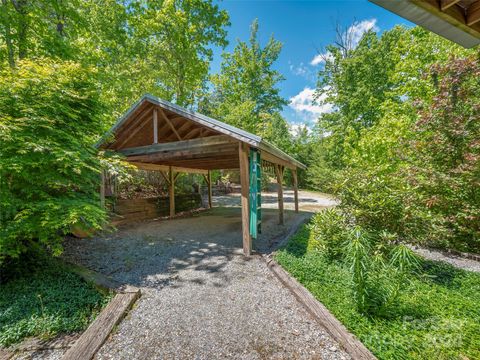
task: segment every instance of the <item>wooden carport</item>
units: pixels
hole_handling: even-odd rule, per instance
[[[261,189],[257,187],[257,176],[263,166],[275,169],[278,187],[279,223],[283,224],[283,177],[285,168],[293,172],[295,211],[298,212],[297,168],[305,169],[304,165],[267,142],[260,137],[219,121],[181,107],[150,95],[145,95],[127,111],[108,132],[97,145],[102,149],[115,151],[125,155],[127,161],[141,169],[161,171],[169,187],[170,215],[175,215],[175,178],[179,172],[204,174],[209,190],[209,206],[211,206],[211,184],[210,171],[222,169],[239,169],[241,182],[242,225],[244,254],[249,257],[252,247],[252,235],[256,238],[257,228],[257,217],[256,206]]]

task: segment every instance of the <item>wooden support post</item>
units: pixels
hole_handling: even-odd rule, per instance
[[[279,219],[279,224],[282,225],[284,224],[284,212],[283,191],[283,170],[284,170],[283,166],[276,164],[275,165],[275,170],[277,179],[278,189],[278,197]]]
[[[102,168],[101,173],[100,192],[100,204],[102,208],[105,208],[105,172]]]
[[[293,182],[294,195],[295,211],[297,213],[299,212],[299,208],[298,193],[298,185],[297,170],[292,170]]]
[[[247,144],[240,142],[239,145],[239,157],[240,171],[241,193],[242,217],[243,250],[245,256],[251,256],[252,244],[249,228],[249,147]]]
[[[158,122],[157,111],[155,108],[153,111],[153,130],[154,138],[153,143],[156,144],[158,143]]]
[[[212,208],[212,185],[211,176],[211,172],[212,171],[208,170],[207,178],[208,192],[208,204],[209,208]]]
[[[170,217],[173,217],[175,214],[175,190],[174,192],[175,186],[175,179],[172,167],[170,165],[169,170],[169,197],[170,213]]]

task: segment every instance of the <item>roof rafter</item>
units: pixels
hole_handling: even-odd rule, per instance
[[[441,0],[441,4],[440,7],[442,11],[444,11],[450,7],[458,3],[461,0]]]
[[[471,26],[475,24],[480,21],[480,1],[476,1],[469,6],[467,10],[467,25]]]
[[[158,108],[159,112],[162,117],[167,123],[170,127],[173,132],[174,132],[178,139],[179,140],[183,140],[170,120],[166,115],[164,111],[160,108]]]
[[[123,152],[129,157],[140,156],[139,160],[130,157],[129,161],[136,161],[166,164],[166,155],[157,155],[163,151],[157,149],[152,151],[157,153],[156,159],[150,154],[137,155],[127,154],[132,148],[125,149],[131,139],[136,138],[129,143],[143,145],[151,144],[154,137],[150,131],[144,131],[136,135],[141,129],[132,127],[135,134],[125,132],[125,124],[132,121],[144,129],[145,123],[139,124],[138,111],[146,107],[157,109],[161,118],[165,120],[165,124],[157,129],[158,143],[153,145],[158,146],[196,140],[215,138],[222,135],[226,137],[235,143],[242,142],[252,148],[260,150],[264,154],[273,156],[271,161],[292,168],[307,168],[303,164],[269,143],[260,137],[230,125],[147,94],[134,104],[117,122],[97,144],[96,147],[108,148]],[[224,168],[233,168],[238,167],[238,147],[233,153],[227,148],[209,153],[209,159],[202,160],[202,164],[208,165],[208,169],[219,169],[221,159]],[[125,139],[121,141],[107,142],[111,139],[110,134],[118,134]],[[199,162],[197,167],[194,159],[185,167],[193,167],[202,168]],[[171,119],[184,119],[177,122],[173,123]],[[172,139],[174,134],[179,141]],[[199,150],[194,156],[201,155]],[[177,165],[181,159],[177,157]],[[210,163],[217,160],[217,164]],[[168,165],[176,166],[172,162]],[[213,150],[211,145],[208,150]],[[228,158],[222,158],[225,154]],[[190,126],[185,124],[190,122]],[[167,131],[168,127],[172,131]],[[189,150],[184,150],[187,154]]]

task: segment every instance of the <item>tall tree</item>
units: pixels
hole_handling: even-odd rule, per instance
[[[334,104],[334,112],[323,115],[319,120],[316,131],[321,139],[325,133],[331,135],[321,140],[324,151],[323,158],[333,170],[345,167],[351,158],[350,150],[355,149],[362,135],[376,124],[389,113],[394,113],[399,110],[410,117],[412,124],[415,120],[416,113],[412,105],[411,99],[428,96],[429,82],[422,76],[435,61],[446,62],[452,53],[462,53],[461,49],[453,44],[420,28],[407,29],[398,26],[378,36],[373,30],[365,33],[356,47],[346,48],[337,44],[326,47],[330,56],[326,58],[325,66],[320,70],[317,88],[317,97],[326,103]]]
[[[13,68],[18,61],[26,58],[52,57],[64,59],[71,58],[76,53],[70,49],[70,41],[78,37],[76,33],[83,24],[78,13],[81,2],[74,0],[65,1],[55,0],[36,1],[32,0],[1,0],[0,7],[0,45],[3,43],[5,50],[0,46],[0,59],[7,56],[9,65]]]
[[[135,0],[131,1],[115,0],[47,0],[43,1],[27,0],[1,0],[0,27],[0,60],[7,61],[12,68],[19,59],[48,57],[64,60],[74,60],[87,66],[96,66],[99,70],[99,89],[104,99],[118,115],[136,98],[148,92],[184,106],[192,105],[208,79],[209,65],[213,57],[212,46],[224,47],[226,43],[226,28],[229,24],[229,15],[210,0],[159,0],[151,1]]]
[[[229,17],[226,11],[222,10],[211,1],[195,0],[157,0],[145,2],[141,1],[133,2],[128,9],[131,14],[129,25],[132,35],[132,66],[142,80],[138,85],[142,92],[147,91],[173,101],[183,106],[188,106],[193,104],[203,88],[208,77],[209,65],[213,57],[212,46],[218,46],[223,47],[227,45],[225,27],[229,25]]]
[[[281,52],[282,44],[271,36],[266,45],[262,47],[258,39],[258,23],[256,19],[251,26],[250,38],[248,42],[238,41],[232,53],[224,52],[220,73],[212,76],[214,91],[201,105],[201,110],[209,113],[215,117],[246,130],[263,136],[278,143],[284,142],[288,137],[288,127],[286,121],[281,117],[279,112],[287,102],[280,94],[278,83],[285,78],[273,67]]]

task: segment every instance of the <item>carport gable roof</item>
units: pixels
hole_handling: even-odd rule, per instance
[[[247,144],[252,147],[270,154],[279,159],[288,167],[305,169],[306,166],[289,155],[277,148],[260,137],[238,128],[227,124],[199,113],[184,108],[151,95],[147,93],[129,109],[112,127],[106,134],[95,146],[102,148],[109,148],[115,141],[109,141],[112,136],[116,136],[131,119],[138,115],[139,109],[148,104],[156,106],[204,128],[211,132],[209,136],[216,134],[224,135]],[[174,133],[179,137],[178,133],[169,120],[165,118],[169,124]],[[113,147],[114,150],[121,150],[125,148],[121,146],[118,148]],[[264,158],[268,161],[268,157]]]

